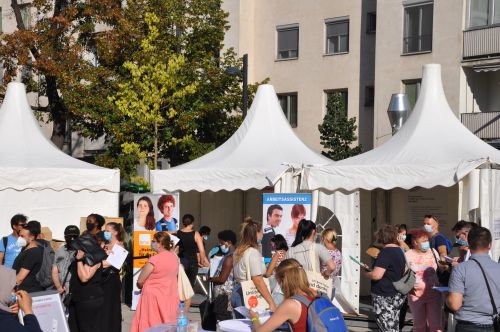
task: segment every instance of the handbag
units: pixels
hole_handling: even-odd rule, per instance
[[[484,278],[487,288],[490,299],[493,309],[493,315],[492,315],[494,330],[496,332],[500,332],[500,316],[497,310],[497,307],[492,294],[489,283],[484,270],[480,263],[475,259],[471,257],[470,261],[471,260],[477,263],[480,268]]]
[[[240,282],[243,296],[243,300],[245,307],[255,309],[269,309],[269,305],[263,297],[251,279],[250,266],[250,255],[248,253],[246,261],[247,275],[248,280]],[[265,284],[270,293],[270,287],[269,282],[267,278],[263,278]],[[257,250],[254,248],[250,248],[247,250]]]
[[[405,259],[405,264],[407,268],[402,277],[402,278],[397,281],[392,282],[393,285],[396,290],[400,293],[404,295],[408,294],[414,287],[416,279],[415,272],[410,268],[406,255],[403,250],[403,254]]]
[[[439,270],[439,266],[440,266],[432,248],[431,248],[433,256],[436,262],[437,268],[436,272],[439,283],[439,286],[446,287],[448,286],[451,274],[450,271],[444,270],[446,271],[441,271]]]
[[[310,288],[311,288],[321,293],[326,295],[329,299],[332,299],[333,287],[333,282],[329,279],[325,279],[324,277],[320,272],[318,259],[315,254],[316,252],[316,244],[313,242],[309,248],[309,259],[312,267],[312,271],[305,271],[307,276]]]
[[[214,303],[212,302],[208,299],[204,300],[199,306],[200,313],[201,317],[201,325],[203,329],[203,330],[210,331],[216,331],[217,325],[216,316],[214,312]]]
[[[184,268],[182,264],[179,264],[178,281],[178,293],[180,301],[185,301],[193,297],[194,296],[194,292],[189,280],[185,272]]]

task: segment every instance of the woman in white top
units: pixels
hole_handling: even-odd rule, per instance
[[[323,245],[314,243],[314,239],[316,238],[316,227],[315,223],[309,220],[303,219],[299,222],[295,240],[287,253],[286,258],[294,258],[302,265],[305,270],[309,271],[313,271],[315,267],[326,266],[322,273],[325,278],[329,277],[331,273],[335,270],[336,266],[329,252]],[[314,250],[314,258],[318,262],[311,262],[311,250]]]
[[[276,308],[275,302],[272,298],[271,294],[264,281],[263,277],[267,271],[261,254],[258,248],[259,244],[263,237],[262,226],[259,222],[254,221],[250,218],[246,218],[242,224],[240,236],[241,240],[240,244],[235,251],[233,258],[233,267],[234,285],[231,300],[231,304],[233,308],[244,305],[241,284],[242,281],[252,280],[255,286],[264,299],[268,302],[270,311],[274,312]],[[248,277],[247,271],[251,272]],[[234,314],[239,318],[237,313]]]

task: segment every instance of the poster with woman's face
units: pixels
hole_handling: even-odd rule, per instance
[[[143,231],[147,230],[152,231],[161,231],[176,232],[179,227],[180,212],[179,205],[179,193],[166,193],[161,195],[145,194],[134,194],[134,231]]]
[[[263,194],[263,230],[264,234],[262,244],[264,257],[269,257],[272,250],[270,239],[277,234],[281,234],[285,239],[289,247],[294,241],[298,225],[301,219],[311,219],[311,194]]]

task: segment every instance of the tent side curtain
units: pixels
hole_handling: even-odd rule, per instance
[[[120,192],[120,170],[104,169],[49,168],[2,167],[0,167],[0,190],[11,189],[20,191],[29,189],[36,190],[44,190],[46,189],[55,191],[70,190],[77,192],[86,190],[93,192],[104,191],[116,193]]]

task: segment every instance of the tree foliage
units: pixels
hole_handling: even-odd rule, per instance
[[[328,95],[327,110],[322,123],[318,127],[320,134],[321,143],[324,148],[322,154],[334,160],[340,160],[359,154],[361,151],[361,146],[353,146],[357,139],[356,132],[357,127],[356,122],[356,118],[348,118],[346,101],[342,93],[338,91]]]
[[[241,109],[241,77],[227,75],[224,70],[229,67],[241,68],[242,62],[231,48],[222,52],[224,34],[228,27],[227,14],[221,8],[221,0],[128,0],[123,7],[120,0],[34,0],[32,12],[36,14],[29,27],[20,26],[17,32],[1,35],[0,53],[6,66],[4,82],[8,82],[19,68],[29,69],[37,79],[28,82],[31,90],[48,97],[48,110],[54,123],[53,141],[61,147],[66,128],[66,119],[70,118],[72,129],[94,139],[106,134],[107,148],[95,161],[106,167],[120,167],[124,176],[134,173],[135,165],[141,159],[153,165],[155,156],[168,158],[173,166],[201,156],[222,143],[234,132],[241,122],[241,114],[233,110]],[[256,85],[252,85],[249,91],[255,91]]]

